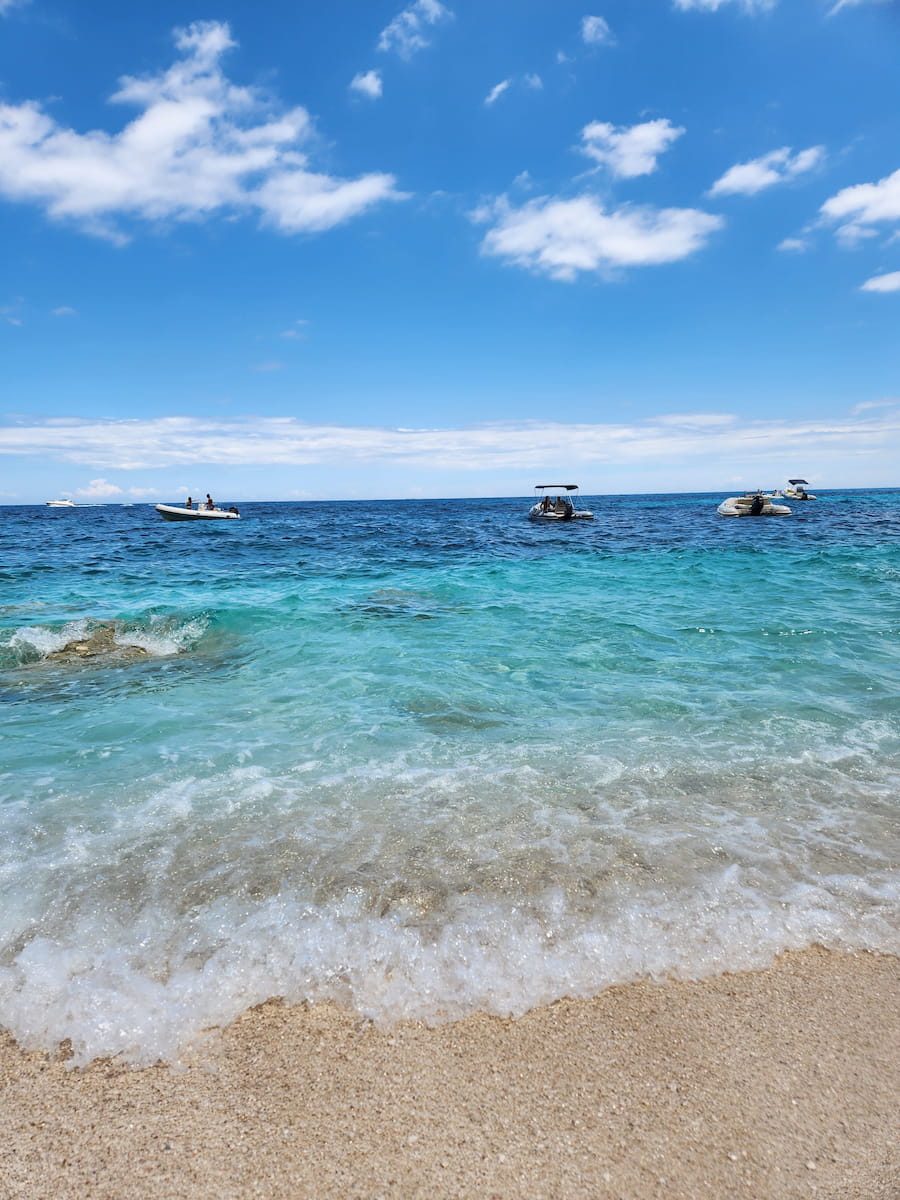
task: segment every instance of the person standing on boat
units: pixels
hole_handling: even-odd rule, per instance
[[[215,506],[210,494],[208,492],[206,498],[207,502],[206,506],[208,510],[214,510]]]
[[[192,509],[193,504],[191,495],[186,500],[185,508],[189,510]]]

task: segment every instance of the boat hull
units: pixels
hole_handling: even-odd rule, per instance
[[[158,504],[154,508],[165,520],[172,521],[223,520],[223,519],[234,520],[240,519],[239,514],[219,509],[187,509],[183,507]]]
[[[529,519],[533,521],[542,522],[556,522],[576,520],[594,520],[594,514],[588,510],[575,511],[568,516],[554,512],[544,512],[539,510],[539,506],[535,506],[529,513]]]
[[[753,497],[731,497],[722,502],[717,509],[719,515],[727,517],[785,516],[791,514],[791,509],[787,506],[772,503],[770,499],[766,499],[765,503],[758,510],[754,511],[753,504]]]

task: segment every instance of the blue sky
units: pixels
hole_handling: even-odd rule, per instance
[[[900,4],[895,0],[590,0],[331,0],[330,4],[165,0],[149,5],[59,0],[0,0],[0,503],[30,503],[65,494],[80,500],[157,500],[210,491],[221,500],[525,494],[545,476],[577,480],[587,494],[771,487],[799,474],[823,488],[900,484],[900,84]]]

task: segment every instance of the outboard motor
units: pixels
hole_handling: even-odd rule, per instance
[[[753,498],[750,508],[750,515],[761,515],[765,503],[764,498],[761,494],[756,494]]]

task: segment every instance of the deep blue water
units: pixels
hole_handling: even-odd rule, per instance
[[[50,1046],[70,1037],[78,1061],[109,1052],[139,1063],[176,1055],[200,1033],[270,996],[340,1002],[382,1022],[409,1016],[436,1022],[476,1010],[515,1014],[563,995],[588,995],[627,979],[695,976],[768,964],[780,951],[812,944],[900,952],[897,911],[900,648],[900,491],[823,493],[785,518],[730,520],[716,516],[717,495],[585,497],[597,520],[545,527],[527,522],[528,499],[241,505],[241,522],[166,524],[150,507],[0,507],[0,1021],[27,1045]]]

